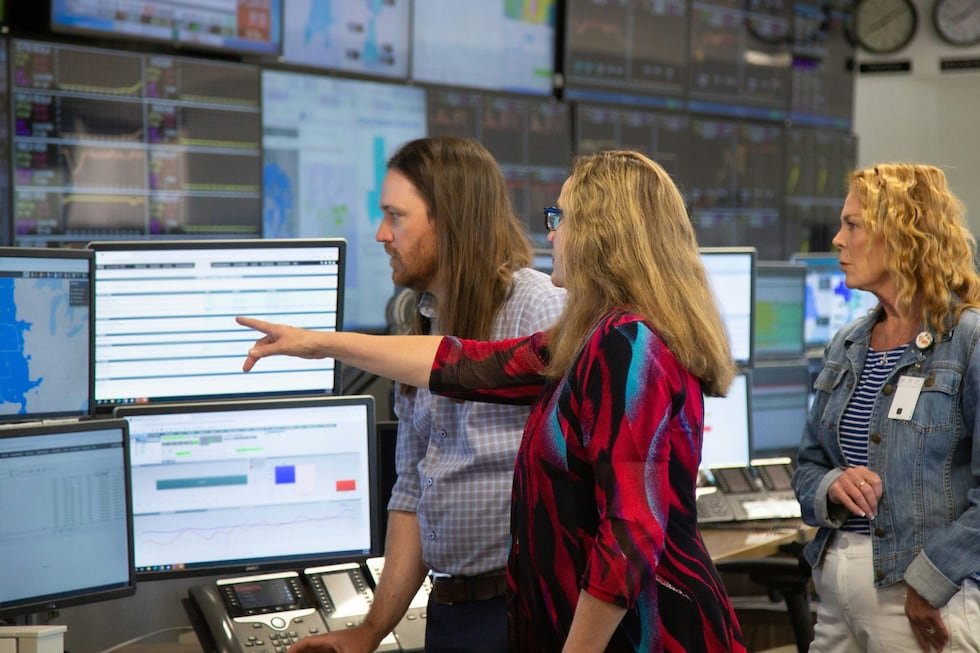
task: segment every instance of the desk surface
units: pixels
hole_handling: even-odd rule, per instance
[[[701,532],[707,548],[715,562],[743,558],[765,557],[777,553],[780,545],[796,541],[805,541],[813,537],[816,529],[806,525],[798,520],[791,520],[784,524],[774,525],[770,524],[762,525],[758,528],[746,528],[743,524],[736,528],[714,527],[702,527]]]

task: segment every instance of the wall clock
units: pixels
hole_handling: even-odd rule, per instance
[[[952,45],[960,47],[972,46],[980,43],[980,0],[936,0],[933,9],[933,24],[938,34],[946,41]]]
[[[916,9],[911,0],[859,0],[854,10],[853,30],[856,41],[863,49],[876,54],[890,54],[903,48],[910,42],[918,27],[918,17]]]

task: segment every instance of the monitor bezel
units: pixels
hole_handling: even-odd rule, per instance
[[[246,56],[275,58],[281,56],[284,45],[284,16],[286,0],[272,0],[275,6],[270,14],[273,21],[273,27],[278,27],[278,36],[270,42],[269,47],[238,47],[226,44],[215,45],[193,40],[157,37],[139,33],[130,33],[114,28],[101,29],[91,26],[75,26],[56,20],[56,5],[60,0],[48,0],[48,29],[55,34],[111,39],[124,42],[163,45],[181,51]]]
[[[221,574],[238,574],[293,569],[349,561],[360,561],[383,554],[383,543],[380,539],[382,511],[379,495],[380,462],[375,399],[369,395],[347,395],[335,396],[324,395],[293,398],[281,398],[116,406],[113,417],[125,420],[132,416],[168,414],[187,414],[239,410],[243,411],[316,408],[334,406],[364,406],[367,412],[367,438],[370,551],[364,554],[347,552],[306,554],[284,558],[269,558],[245,560],[218,560],[170,570],[135,570],[136,581],[159,580]],[[132,547],[135,565],[135,541]]]
[[[95,414],[94,369],[95,315],[94,295],[95,285],[94,253],[88,250],[71,248],[53,248],[0,246],[0,257],[44,259],[87,259],[89,279],[88,352],[88,410],[81,412],[72,410],[66,411],[54,411],[23,414],[0,414],[0,424],[23,422],[31,420],[54,418],[89,417]]]
[[[132,500],[130,474],[130,448],[127,421],[120,419],[104,419],[100,420],[42,422],[0,428],[0,439],[99,431],[119,429],[122,435],[122,450],[125,493],[128,561],[128,578],[123,584],[78,589],[41,597],[30,597],[0,605],[0,617],[5,618],[27,615],[39,612],[47,612],[70,606],[99,602],[133,595],[136,590],[135,558],[134,554]]]
[[[771,272],[777,273],[791,271],[793,276],[798,276],[803,304],[803,318],[800,322],[799,348],[793,351],[775,352],[768,353],[761,351],[754,341],[753,346],[753,356],[755,362],[791,358],[802,358],[806,353],[805,332],[805,316],[806,266],[801,263],[786,261],[756,261],[754,286],[758,288],[758,283],[761,278]],[[758,318],[758,311],[754,309],[753,320],[753,339],[757,338],[757,330],[755,324]],[[753,299],[754,304],[759,301],[759,293],[755,292]]]
[[[343,238],[298,238],[294,239],[227,239],[205,240],[164,240],[158,239],[126,241],[90,241],[86,247],[93,252],[92,273],[92,306],[93,332],[98,309],[96,298],[96,272],[95,255],[102,251],[146,251],[243,249],[310,248],[336,247],[338,251],[338,289],[336,331],[343,331],[344,293],[347,258],[347,241]],[[327,392],[326,388],[283,392],[268,392],[249,394],[232,393],[220,395],[157,398],[148,400],[149,405],[172,403],[211,402],[256,399],[264,397],[297,397]],[[95,405],[95,362],[93,358],[91,365],[93,405],[96,414],[107,414],[122,403]],[[342,364],[334,360],[332,395],[341,394]],[[95,349],[95,338],[93,333],[93,357]],[[246,353],[243,349],[243,361]]]
[[[733,350],[732,356],[735,363],[741,367],[750,367],[754,361],[755,353],[755,292],[758,257],[758,250],[754,247],[733,246],[731,247],[699,247],[699,252],[702,258],[706,255],[710,256],[747,255],[751,258],[750,269],[750,290],[749,305],[750,309],[749,324],[749,352],[747,358],[738,358]],[[706,280],[710,281],[710,274],[705,267]],[[721,305],[718,306],[720,316],[724,322],[724,317],[721,313]]]

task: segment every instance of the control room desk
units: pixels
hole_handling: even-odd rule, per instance
[[[714,562],[743,558],[755,558],[766,557],[778,553],[780,545],[787,544],[795,541],[804,542],[812,538],[817,529],[806,525],[801,520],[781,520],[777,521],[760,522],[756,527],[741,522],[737,527],[713,526],[702,526],[701,532],[707,548]]]

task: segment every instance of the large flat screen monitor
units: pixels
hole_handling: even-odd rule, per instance
[[[16,118],[11,135],[13,154],[14,245],[82,245],[92,240],[148,238],[261,237],[261,156],[260,78],[257,66],[215,60],[92,48],[59,43],[13,40],[11,47],[11,102]]]
[[[704,397],[704,425],[700,469],[706,471],[714,467],[747,466],[751,459],[751,382],[750,373],[746,371],[735,376],[728,393],[725,397]]]
[[[379,551],[378,461],[373,397],[352,396],[118,407],[115,414],[128,420],[132,450],[132,479],[135,563],[139,578],[166,578],[184,575],[252,572],[287,567],[294,568],[371,556]]]
[[[538,95],[551,95],[554,69],[555,27],[556,0],[540,0],[533,2],[509,2],[501,0],[426,0],[413,2],[411,76],[414,81],[442,85],[470,87]]]
[[[730,344],[734,360],[741,364],[748,364],[752,361],[753,333],[754,285],[756,252],[754,248],[733,247],[729,248],[701,248],[701,257],[707,272],[709,282],[717,302],[730,339]]]
[[[122,404],[275,395],[330,393],[337,391],[339,370],[332,359],[308,360],[291,357],[272,357],[247,374],[240,371],[245,355],[258,336],[257,332],[238,326],[234,317],[241,315],[323,331],[341,330],[346,243],[341,239],[297,240],[178,241],[91,242],[95,255],[95,402],[99,410]]]
[[[657,108],[684,109],[688,83],[689,51],[688,42],[688,23],[689,9],[687,0],[660,0],[656,2],[604,2],[593,0],[567,0],[564,35],[564,98],[568,100],[625,104]]]
[[[0,579],[0,617],[18,616],[129,595],[135,591],[135,582],[129,485],[129,447],[125,420],[94,420],[90,421],[22,425],[0,429]]]
[[[380,196],[388,158],[404,143],[426,135],[426,95],[423,89],[401,85],[268,70],[263,72],[263,226],[265,238],[298,238],[343,237],[348,242],[345,299],[345,327],[352,330],[385,331],[385,306],[394,293],[388,254],[375,238],[381,219]]]
[[[280,52],[282,39],[281,16],[284,0],[224,0],[219,2],[204,0],[101,0],[95,2],[80,2],[73,0],[51,0],[51,31],[129,39],[135,39],[235,53],[275,55]]]
[[[404,80],[408,74],[409,29],[410,13],[409,0],[386,0],[382,2],[345,2],[314,0],[288,0],[283,20],[284,28],[283,61],[287,63]]]
[[[752,459],[788,456],[795,459],[800,445],[807,418],[810,388],[810,376],[806,360],[757,363],[753,369],[751,394],[752,400]]]
[[[0,248],[0,388],[0,422],[63,416],[83,416],[91,413],[93,408],[92,358],[93,345],[92,278],[92,252],[81,250],[26,248]]]
[[[818,348],[827,344],[839,329],[857,318],[865,315],[878,304],[877,297],[870,292],[848,288],[845,283],[845,275],[839,266],[837,253],[798,253],[793,255],[790,260],[804,264],[806,269],[805,340],[807,347]]]
[[[756,359],[801,357],[805,354],[804,339],[805,299],[806,293],[806,268],[803,264],[775,261],[758,261],[756,267],[755,308],[755,345],[754,354]]]

